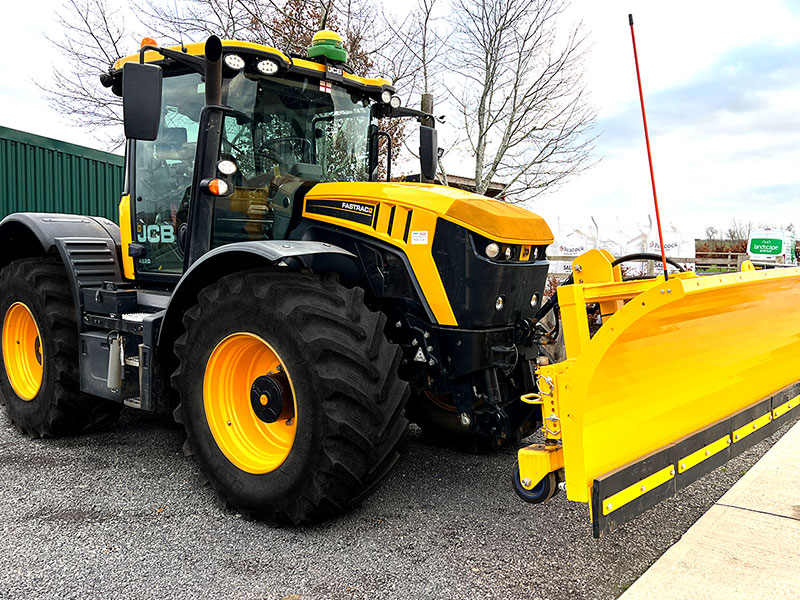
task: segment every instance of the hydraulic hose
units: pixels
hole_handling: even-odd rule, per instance
[[[648,260],[655,260],[660,262],[662,258],[661,255],[653,253],[632,253],[615,259],[611,264],[615,267],[623,263],[635,261]],[[557,294],[554,294],[537,312],[534,316],[534,322],[538,322],[551,310],[558,306]],[[672,258],[667,257],[665,261],[683,273],[686,269]],[[570,276],[558,286],[574,284],[574,278],[571,273]]]
[[[616,259],[612,262],[612,267],[613,267],[625,262],[629,262],[639,260],[656,260],[661,261],[662,259],[661,255],[653,253],[635,253],[626,255]],[[685,268],[674,260],[666,256],[666,262],[676,268],[681,272],[685,272]]]

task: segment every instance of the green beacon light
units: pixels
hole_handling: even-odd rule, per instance
[[[309,58],[314,58],[322,56],[332,61],[343,63],[347,63],[347,52],[343,47],[342,37],[336,32],[328,30],[321,30],[314,34],[311,47],[309,47],[307,53]]]

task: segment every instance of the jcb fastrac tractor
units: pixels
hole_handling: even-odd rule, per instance
[[[359,78],[349,71],[339,35],[320,31],[305,59],[249,42],[210,40],[182,48],[159,48],[145,40],[139,54],[120,60],[101,81],[123,99],[127,141],[125,187],[120,204],[120,228],[103,218],[18,212],[0,223],[0,314],[3,318],[1,387],[11,421],[30,436],[73,434],[114,418],[122,405],[152,412],[171,411],[187,431],[186,447],[222,499],[246,514],[295,523],[335,514],[371,491],[395,463],[410,415],[435,438],[464,437],[478,445],[495,446],[527,434],[540,425],[540,408],[518,400],[533,387],[532,365],[537,353],[530,319],[539,307],[548,269],[544,253],[553,236],[541,218],[523,209],[443,186],[377,181],[388,178],[380,120],[411,117],[433,124],[432,116],[401,106],[388,80]],[[432,179],[437,158],[435,129],[420,126],[422,171]]]
[[[514,206],[434,184],[388,183],[391,147],[378,124],[394,118],[420,119],[421,172],[430,180],[435,172],[437,145],[432,116],[403,106],[387,81],[353,76],[337,34],[320,31],[305,59],[255,44],[210,38],[206,43],[162,49],[149,42],[100,79],[123,99],[127,166],[118,226],[102,218],[20,212],[0,222],[0,315],[3,319],[0,389],[12,422],[30,436],[55,436],[83,432],[114,419],[123,405],[151,412],[173,412],[188,434],[185,446],[222,500],[248,515],[284,523],[317,520],[339,513],[374,489],[395,462],[410,417],[434,438],[487,447],[514,442],[543,426],[546,443],[521,449],[513,487],[525,500],[541,503],[564,486],[569,499],[590,503],[596,536],[679,489],[768,433],[796,407],[800,372],[800,276],[797,269],[745,272],[708,278],[687,273],[623,282],[619,263],[641,256],[617,258],[596,249],[575,260],[574,275],[552,300],[543,300],[548,267],[544,249],[554,239],[542,218]],[[586,306],[599,307],[603,325],[590,334]]]

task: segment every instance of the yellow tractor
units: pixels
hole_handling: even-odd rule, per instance
[[[163,48],[147,39],[138,54],[118,61],[100,81],[123,99],[126,142],[126,176],[117,225],[105,219],[77,215],[16,213],[0,221],[0,316],[3,320],[0,395],[15,426],[32,437],[84,432],[114,420],[121,406],[173,415],[186,429],[186,449],[222,500],[247,515],[288,524],[320,520],[340,513],[372,491],[394,464],[410,418],[435,440],[489,448],[516,442],[543,426],[546,443],[521,450],[513,487],[526,501],[543,502],[564,486],[570,499],[590,502],[597,535],[663,497],[773,429],[796,406],[794,382],[800,372],[796,270],[754,271],[709,278],[680,273],[669,278],[622,282],[619,260],[597,250],[575,260],[575,281],[560,288],[554,300],[544,300],[551,232],[541,217],[514,206],[443,186],[390,182],[391,147],[379,125],[387,119],[419,119],[421,172],[430,180],[436,171],[437,143],[431,115],[401,105],[390,82],[352,74],[339,35],[323,30],[304,58],[254,43],[210,38],[203,44]],[[600,306],[604,325],[591,337],[587,328],[587,304]],[[764,315],[780,315],[780,326],[764,326]]]
[[[211,37],[206,43],[162,49],[147,39],[138,54],[118,61],[100,80],[123,99],[127,166],[118,227],[107,220],[83,216],[31,213],[11,214],[0,223],[0,308],[3,324],[0,388],[11,420],[29,436],[55,436],[80,432],[112,420],[123,405],[149,412],[172,412],[187,431],[186,447],[221,498],[245,514],[283,522],[318,520],[338,513],[372,490],[395,463],[410,416],[435,439],[489,447],[520,439],[540,426],[540,409],[518,399],[532,388],[537,349],[531,317],[541,305],[548,268],[544,250],[553,238],[543,219],[523,209],[443,186],[388,182],[391,144],[380,145],[382,120],[409,118],[433,125],[432,116],[403,106],[388,80],[359,77],[350,72],[339,35],[320,31],[306,57],[289,56],[271,47]],[[421,170],[432,180],[437,160],[436,130],[420,125]]]

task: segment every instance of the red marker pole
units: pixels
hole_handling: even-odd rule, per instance
[[[629,21],[631,33],[639,93],[648,158],[652,187],[659,239],[664,270],[665,281],[668,279],[667,264],[658,204],[654,174],[650,144],[644,101],[636,45],[634,31],[632,14],[629,14]]]

